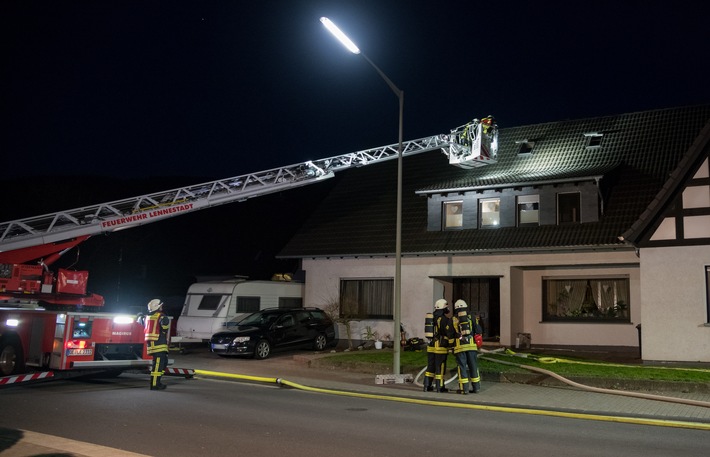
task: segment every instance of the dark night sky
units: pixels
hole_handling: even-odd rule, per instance
[[[180,177],[183,186],[396,143],[398,138],[398,103],[394,94],[364,58],[348,53],[319,23],[320,16],[329,16],[404,93],[404,140],[444,133],[476,117],[494,114],[501,128],[710,102],[709,2],[698,0],[508,1],[338,0],[164,1],[0,1],[0,111],[0,143],[6,179],[21,178],[5,188],[2,221],[169,189],[166,178]],[[182,295],[191,275],[225,273],[270,276],[273,256],[289,236],[284,228],[272,244],[265,229],[244,225],[257,214],[267,214],[266,226],[279,226],[279,215],[302,222],[296,203],[314,200],[314,191],[304,189],[206,211],[156,224],[89,240],[76,267],[91,269],[95,291],[118,303],[128,293],[138,302],[155,293],[158,284],[174,283],[160,293]],[[135,186],[117,184],[113,194],[96,182],[106,177],[144,181]]]
[[[341,27],[405,94],[404,140],[445,133],[475,117],[494,114],[502,127],[710,102],[709,7],[705,1],[474,1],[369,0],[351,1],[80,1],[50,1],[4,1],[0,6],[3,57],[0,89],[4,118],[0,140],[3,156],[23,161],[12,173],[27,175],[86,174],[131,177],[162,176],[195,176],[216,179],[396,143],[398,115],[396,96],[365,60],[346,51],[320,24],[319,16],[328,16]]]

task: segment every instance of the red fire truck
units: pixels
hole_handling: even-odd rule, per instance
[[[466,169],[495,163],[497,148],[497,125],[482,127],[485,123],[475,120],[444,134],[249,174],[96,205],[0,223],[0,385],[38,378],[79,374],[95,371],[119,373],[126,369],[147,367],[150,363],[144,348],[142,326],[131,316],[99,312],[105,301],[100,295],[87,293],[88,272],[63,269],[54,272],[50,268],[61,256],[93,235],[106,234],[211,207],[310,184],[333,176],[334,172],[370,164],[438,149],[447,155],[451,164]]]
[[[103,297],[86,292],[88,272],[60,269],[55,273],[48,268],[67,249],[79,243],[84,239],[74,239],[66,242],[22,248],[17,250],[0,252],[0,377],[0,386],[14,383],[59,376],[99,373],[119,373],[126,369],[146,369],[151,362],[144,349],[143,329],[133,316],[97,312],[103,304]],[[22,263],[37,259],[38,255],[43,260],[36,264]]]

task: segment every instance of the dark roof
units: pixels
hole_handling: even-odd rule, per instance
[[[541,250],[620,249],[628,247],[618,237],[633,225],[660,191],[671,173],[678,165],[710,118],[710,104],[507,128],[500,129],[498,159],[496,164],[468,170],[449,165],[446,156],[438,150],[404,158],[403,165],[402,255],[422,255],[536,251]],[[447,192],[451,190],[482,189],[603,177],[605,211],[599,222],[563,226],[509,227],[455,231],[427,231],[427,199],[420,194]],[[299,231],[281,251],[279,257],[368,256],[392,255],[395,250],[396,192],[397,165],[395,160],[342,172],[338,183]],[[604,133],[601,147],[588,149],[586,134]],[[532,154],[519,155],[520,141],[536,141]]]

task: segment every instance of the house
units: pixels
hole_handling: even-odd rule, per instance
[[[409,336],[423,336],[424,317],[436,299],[445,298],[451,303],[462,297],[482,319],[486,339],[508,346],[531,340],[537,346],[594,346],[602,348],[641,348],[643,360],[710,362],[710,146],[710,104],[515,127],[500,126],[497,163],[467,170],[451,166],[442,151],[430,151],[403,160],[401,323]],[[337,301],[341,314],[359,320],[355,325],[370,325],[381,333],[392,333],[396,203],[396,160],[343,172],[339,182],[281,252],[280,258],[300,258],[306,274],[305,302],[319,307]]]

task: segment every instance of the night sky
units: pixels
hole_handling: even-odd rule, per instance
[[[81,195],[81,204],[91,204],[170,188],[164,178],[179,178],[183,186],[396,143],[398,139],[398,102],[396,96],[364,58],[349,53],[319,23],[320,16],[329,16],[404,93],[404,140],[410,140],[448,132],[474,118],[494,114],[501,128],[710,102],[709,3],[705,1],[433,1],[411,0],[307,1],[290,0],[214,1],[11,1],[0,2],[0,108],[2,112],[0,142],[6,178],[20,178],[0,212],[5,220],[73,208],[73,196]],[[95,270],[107,265],[121,266],[123,277],[140,277],[151,286],[140,251],[157,262],[156,270],[173,264],[185,274],[227,272],[240,275],[249,269],[235,262],[220,262],[185,271],[196,241],[207,241],[186,228],[206,224],[202,216],[193,215],[130,231],[108,242],[89,240],[97,246],[81,260]],[[208,233],[212,246],[201,249],[224,258],[238,252],[253,266],[279,249],[277,244],[266,248],[237,235],[245,231],[233,222],[232,228]],[[101,294],[118,297],[115,271],[96,273]],[[290,206],[311,196],[290,191],[270,198],[268,204]],[[116,185],[113,194],[88,185],[103,181],[105,188],[123,180],[144,179],[140,186]],[[245,206],[228,213],[259,211],[265,206]],[[160,251],[150,239],[167,239],[173,237]],[[226,217],[222,210],[207,210],[218,219]],[[136,256],[135,265],[128,267],[131,249]],[[231,249],[214,240],[228,238]],[[279,244],[289,237],[280,232]],[[47,192],[38,183],[53,186]]]
[[[87,174],[132,177],[185,175],[219,179],[398,142],[398,104],[393,92],[361,56],[350,54],[320,25],[319,16],[329,16],[405,94],[404,140],[444,133],[476,117],[494,114],[502,127],[710,102],[709,5],[704,1],[457,1],[385,0],[333,1],[263,0],[241,1],[22,1],[3,1],[0,8],[3,57],[0,88],[4,118],[0,143],[4,156],[23,160],[14,173],[26,175]]]

